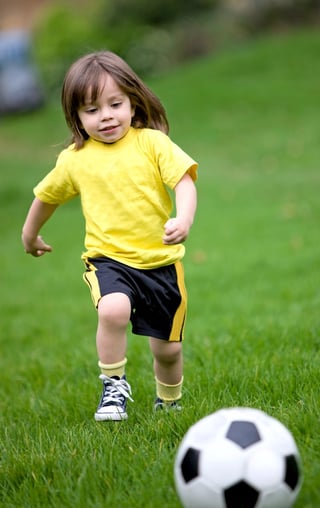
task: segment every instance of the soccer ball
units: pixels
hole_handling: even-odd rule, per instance
[[[292,435],[284,425],[274,418],[259,410],[250,408],[231,408],[220,410],[200,420],[189,429],[181,442],[176,455],[174,471],[176,490],[184,508],[289,508],[293,506],[301,486],[300,459],[298,450]]]

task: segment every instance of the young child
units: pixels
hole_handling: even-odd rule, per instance
[[[131,397],[131,389],[125,374],[127,338],[126,331],[130,320],[134,334],[148,336],[154,363],[156,394],[155,409],[180,409],[183,375],[182,341],[185,321],[187,298],[181,261],[184,254],[183,242],[187,239],[196,209],[196,191],[194,183],[197,177],[197,163],[169,139],[166,113],[160,101],[123,60],[112,52],[97,52],[82,57],[71,66],[65,77],[62,93],[62,104],[66,121],[72,132],[72,144],[60,153],[54,168],[34,189],[35,196],[23,227],[22,240],[26,253],[37,257],[53,250],[39,235],[42,227],[60,205],[75,197],[80,196],[86,227],[84,261],[86,268],[84,279],[88,285],[98,314],[96,341],[103,391],[95,416],[96,421],[127,419],[126,403]],[[175,197],[175,217],[170,218],[172,211],[172,203],[168,189],[173,189]]]

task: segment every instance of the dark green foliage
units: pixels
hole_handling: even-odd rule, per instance
[[[130,0],[110,0],[106,8],[107,15],[112,24],[120,25],[123,23],[135,24],[136,23],[154,26],[161,25],[169,25],[173,22],[181,20],[190,16],[197,15],[203,11],[214,9],[220,0],[152,0],[141,0],[133,2]]]
[[[193,0],[173,2],[169,0],[152,2],[143,0],[132,2],[128,0],[113,0],[109,2],[93,3],[91,9],[78,11],[75,16],[74,9],[69,4],[61,3],[54,4],[46,10],[35,31],[35,54],[47,87],[51,91],[57,91],[68,67],[72,61],[87,52],[105,49],[113,51],[128,60],[138,73],[147,74],[160,72],[182,60],[208,51],[208,27],[204,31],[203,16],[213,17],[217,0]]]

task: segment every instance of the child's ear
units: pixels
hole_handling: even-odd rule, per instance
[[[135,106],[131,106],[131,118],[133,118],[135,114]]]

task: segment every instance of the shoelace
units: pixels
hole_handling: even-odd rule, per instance
[[[115,403],[119,402],[119,397],[122,396],[129,400],[134,401],[131,395],[131,388],[129,384],[126,380],[122,379],[117,379],[111,378],[103,374],[102,373],[99,377],[103,382],[107,381],[107,387],[105,383],[106,390],[103,399],[103,404],[106,404],[110,402],[115,402]]]

